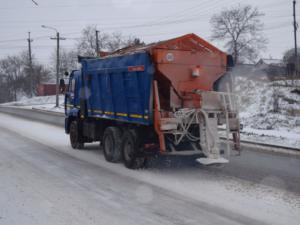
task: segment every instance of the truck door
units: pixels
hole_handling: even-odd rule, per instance
[[[75,91],[76,79],[75,81],[74,73],[73,73],[70,75],[68,87],[65,96],[65,114],[67,115],[69,111],[75,107],[74,103]]]

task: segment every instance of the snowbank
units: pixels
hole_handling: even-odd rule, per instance
[[[25,108],[38,109],[48,111],[60,112],[63,113],[64,111],[64,95],[60,95],[59,98],[59,107],[55,107],[56,100],[56,96],[54,95],[50,96],[40,96],[31,98],[23,97],[20,101],[5,103],[1,105],[8,106],[15,106]]]
[[[263,142],[294,147],[300,147],[300,95],[294,91],[296,87],[286,86],[285,81],[270,81],[240,77],[236,77],[235,80],[236,87],[235,92],[239,96],[240,114],[241,123],[243,124],[243,130],[241,136],[242,139],[247,140]],[[300,87],[300,81],[296,81],[295,85]]]

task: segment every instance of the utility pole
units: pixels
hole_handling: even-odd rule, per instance
[[[32,59],[31,44],[32,41],[33,43],[33,39],[31,39],[30,34],[30,32],[28,32],[28,40],[27,38],[28,43],[28,47],[29,61],[29,75],[30,83],[29,81],[30,93],[30,97],[34,96],[33,95],[33,74]]]
[[[53,27],[42,25],[40,26],[43,28],[50,29],[55,31],[56,33],[56,37],[54,38],[49,38],[57,41],[57,54],[56,71],[56,107],[59,107],[59,77],[60,61],[60,57],[59,53],[60,45],[60,40],[66,40],[66,38],[64,38],[60,37],[60,35],[57,29]]]
[[[295,56],[295,72],[294,74],[295,76],[292,81],[294,84],[294,79],[298,74],[298,62],[297,45],[297,33],[298,25],[296,21],[296,0],[293,0],[293,16],[294,20],[293,24],[294,30],[294,40],[295,54],[294,52]]]
[[[96,56],[100,55],[99,54],[99,39],[98,35],[99,31],[97,29],[96,31]]]
[[[60,46],[60,40],[66,40],[66,38],[64,38],[60,37],[60,36],[59,32],[56,32],[56,36],[55,38],[51,38],[49,39],[56,40],[57,42],[57,54],[56,71],[56,107],[59,107],[59,78],[60,62],[60,56],[59,52]]]

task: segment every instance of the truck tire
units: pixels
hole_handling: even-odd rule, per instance
[[[72,121],[70,125],[70,142],[73,149],[82,149],[84,148],[84,144],[82,136],[82,132],[77,121]]]
[[[130,169],[137,169],[145,167],[146,163],[146,157],[144,157],[140,151],[140,140],[136,131],[134,130],[126,130],[124,133],[122,140],[122,158],[125,166]]]
[[[120,161],[121,157],[121,147],[122,133],[120,129],[116,127],[109,127],[105,129],[103,136],[103,142],[102,140],[103,147],[103,151],[106,161],[111,162],[116,162]]]

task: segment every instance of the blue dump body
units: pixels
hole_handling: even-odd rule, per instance
[[[83,85],[85,93],[86,103],[86,111],[88,117],[92,117],[119,120],[132,123],[148,125],[152,124],[153,117],[152,112],[152,84],[154,69],[151,59],[147,52],[102,59],[84,59],[81,61],[82,67],[81,73],[79,71],[74,73],[79,73],[75,78],[84,80]],[[80,88],[77,84],[75,88],[74,104],[79,105]]]

